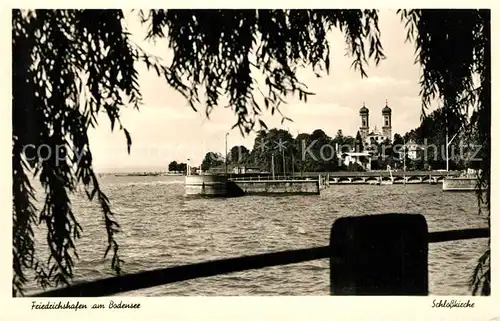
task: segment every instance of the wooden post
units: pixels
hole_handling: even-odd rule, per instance
[[[378,214],[356,217],[348,217],[337,219],[332,226],[331,230],[330,245],[332,254],[330,260],[330,286],[332,295],[428,295],[428,233],[426,221],[423,215],[407,214]]]
[[[274,154],[271,154],[271,163],[272,177],[273,181],[275,178],[274,163]]]

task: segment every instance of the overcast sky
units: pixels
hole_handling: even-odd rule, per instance
[[[381,111],[387,99],[392,111],[393,132],[402,134],[419,125],[421,113],[421,105],[419,95],[419,83],[420,67],[414,64],[415,57],[413,45],[405,43],[406,32],[395,10],[380,10],[380,28],[382,35],[382,43],[387,58],[378,67],[372,66],[367,70],[369,78],[361,79],[360,74],[351,68],[352,59],[345,56],[345,44],[342,33],[335,31],[330,34],[331,58],[330,74],[318,79],[312,72],[304,72],[302,79],[316,95],[309,98],[307,104],[300,102],[296,99],[289,99],[288,104],[282,106],[282,113],[294,120],[281,125],[281,116],[268,114],[263,117],[269,128],[278,127],[289,129],[294,136],[299,133],[322,129],[330,136],[334,136],[338,129],[342,129],[345,135],[355,136],[360,124],[359,110],[364,101],[370,112],[370,128],[382,126]],[[91,146],[94,156],[94,168],[98,171],[143,171],[166,170],[170,161],[185,162],[189,157],[193,166],[199,165],[207,151],[224,152],[224,136],[229,130],[228,147],[239,144],[253,147],[254,135],[243,138],[238,129],[230,130],[237,119],[230,109],[215,108],[208,121],[203,112],[193,112],[181,95],[171,88],[153,72],[140,70],[140,84],[145,103],[139,111],[129,108],[121,111],[122,122],[132,135],[131,155],[127,154],[125,134],[116,130],[112,132],[105,116],[100,118],[101,125],[90,133]],[[145,32],[135,15],[127,15],[127,25],[136,42],[149,52],[169,59],[166,41],[154,44],[143,42]]]

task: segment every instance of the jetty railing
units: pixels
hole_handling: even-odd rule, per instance
[[[272,181],[285,180],[312,180],[309,178],[303,177],[305,178],[290,176],[274,176],[264,175],[262,176],[258,176],[238,177],[230,178],[230,180],[235,181],[267,181],[274,180]]]
[[[169,284],[182,281],[268,267],[285,265],[321,259],[330,259],[330,294],[335,295],[428,295],[428,244],[433,243],[489,237],[491,231],[487,228],[476,228],[431,232],[427,232],[427,224],[423,215],[415,214],[391,214],[365,215],[364,216],[339,218],[332,225],[329,245],[325,246],[216,260],[165,268],[113,277],[77,284],[32,295],[36,297],[90,297],[103,296]]]
[[[298,178],[303,177],[310,177],[314,178],[320,175],[328,175],[331,177],[377,177],[381,176],[386,177],[390,177],[390,172],[386,170],[370,170],[361,172],[351,171],[319,172],[301,172],[287,173],[287,176],[293,176]],[[452,176],[458,176],[462,173],[459,171],[444,171],[440,170],[424,171],[405,171],[396,169],[392,169],[392,174],[395,176],[409,176],[428,177],[429,175],[441,177]],[[272,176],[272,174],[267,172],[266,173],[248,172],[246,173],[229,173],[229,177],[233,178],[237,177]],[[276,176],[284,176],[282,171],[276,174]]]

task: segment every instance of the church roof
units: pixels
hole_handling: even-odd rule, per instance
[[[391,113],[391,111],[392,111],[390,107],[389,108],[386,102],[386,106],[382,109],[382,113]]]

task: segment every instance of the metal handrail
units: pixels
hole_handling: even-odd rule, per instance
[[[85,296],[90,297],[103,296],[178,282],[193,279],[268,267],[285,265],[327,258],[331,257],[333,249],[329,246],[318,247],[262,254],[210,261],[166,268],[107,278],[73,285],[66,287],[35,294],[34,297],[76,297]],[[490,231],[487,227],[469,229],[442,231],[428,233],[428,242],[433,243],[458,240],[490,237]]]
[[[313,172],[295,173],[284,177],[309,178],[317,179],[320,175],[323,177],[328,176],[329,178],[356,177],[391,177],[390,173],[387,171],[377,171],[355,172],[341,172]],[[392,176],[397,177],[402,177],[406,176],[413,177],[422,177],[435,176],[439,177],[454,176],[459,176],[460,172],[456,171],[443,172],[441,171],[405,171],[405,172],[394,170],[392,172]],[[261,175],[253,173],[251,174],[230,174],[229,177],[232,180],[240,180],[238,179],[250,180],[257,179],[257,177],[268,177],[272,178],[272,174],[266,174]],[[275,176],[275,179],[281,178],[285,176]]]
[[[269,181],[288,180],[300,180],[302,179],[300,177],[286,176],[275,176],[274,178],[271,176],[268,175],[264,176],[254,176],[242,177],[228,178],[232,181]],[[305,180],[305,178],[304,178],[301,180]]]

